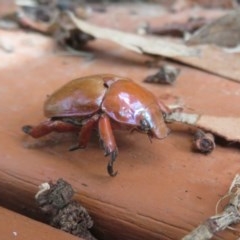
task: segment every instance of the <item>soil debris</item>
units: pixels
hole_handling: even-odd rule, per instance
[[[38,193],[35,196],[36,201],[43,212],[49,215],[50,220],[49,221],[50,225],[76,236],[81,237],[87,240],[96,240],[96,238],[90,233],[89,229],[93,227],[93,222],[90,216],[87,211],[79,202],[72,200],[74,192],[70,184],[62,179],[58,179],[55,184],[51,182],[40,184]]]
[[[69,11],[73,12],[77,16],[82,19],[86,19],[88,15],[88,9],[83,7],[80,1],[73,1],[75,0],[67,1],[56,0],[46,1],[42,0],[34,1],[24,1],[26,2],[16,1],[17,9],[15,13],[9,15],[3,16],[0,20],[0,27],[6,29],[15,29],[16,25],[24,29],[28,29],[34,31],[53,37],[59,45],[67,50],[67,47],[77,50],[82,50],[88,41],[95,39],[88,34],[83,32],[77,28],[75,26],[64,13],[65,11]]]
[[[144,82],[151,83],[168,84],[173,84],[176,80],[180,72],[180,69],[175,67],[174,66],[165,64],[166,65],[161,66],[159,70],[156,74],[152,75],[149,76],[145,78]]]

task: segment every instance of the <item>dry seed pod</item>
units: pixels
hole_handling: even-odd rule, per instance
[[[195,134],[194,135],[194,149],[202,153],[208,153],[212,152],[215,147],[215,145],[214,136],[210,133],[205,133],[205,132],[201,130],[197,130]]]

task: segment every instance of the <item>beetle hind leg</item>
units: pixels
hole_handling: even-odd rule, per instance
[[[99,120],[99,127],[98,125],[99,131],[101,145],[103,146],[105,152],[105,156],[110,156],[110,159],[107,166],[107,170],[109,175],[111,176],[115,176],[117,175],[117,171],[114,171],[113,166],[113,164],[116,159],[118,152],[114,136],[112,130],[111,124],[108,116],[104,114],[104,115],[101,116]]]
[[[27,125],[23,126],[22,128],[23,132],[33,137],[34,138],[38,138],[46,135],[52,132],[64,132],[75,131],[79,129],[79,127],[77,127],[71,124],[63,122],[58,120],[54,121],[50,119],[45,121],[40,123],[40,124],[35,126]]]

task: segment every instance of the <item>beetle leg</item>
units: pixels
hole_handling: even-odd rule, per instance
[[[86,147],[90,139],[92,131],[95,125],[96,121],[95,119],[90,119],[87,123],[83,125],[80,131],[79,136],[79,142],[78,144],[71,147],[70,147],[69,151],[72,151],[83,148],[87,148]]]
[[[57,132],[66,132],[79,130],[79,127],[77,127],[71,124],[57,120],[57,121],[48,120],[46,121],[45,121],[36,126],[34,126],[26,125],[22,127],[23,132],[35,138],[38,138],[48,134],[54,131]]]
[[[105,156],[106,156],[110,155],[110,159],[107,166],[107,170],[110,176],[116,176],[117,172],[114,172],[113,168],[113,164],[117,156],[118,151],[117,148],[114,136],[112,130],[111,124],[108,116],[104,114],[100,117],[98,125],[99,130],[100,140],[102,144],[105,151]]]

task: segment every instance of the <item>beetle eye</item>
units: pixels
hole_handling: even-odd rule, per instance
[[[140,129],[146,132],[148,132],[150,130],[150,126],[149,122],[145,119],[141,119],[140,122]]]

